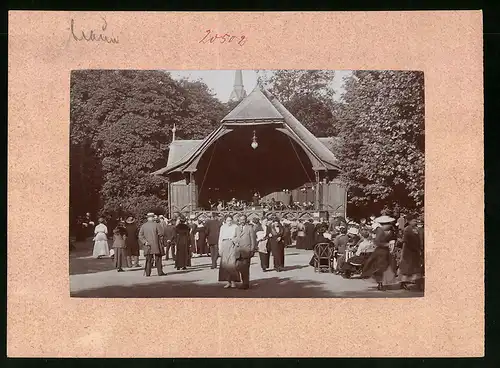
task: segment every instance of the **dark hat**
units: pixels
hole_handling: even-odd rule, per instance
[[[406,215],[406,217],[405,217],[408,222],[413,220],[417,219],[417,216],[414,214],[408,214],[410,215]]]

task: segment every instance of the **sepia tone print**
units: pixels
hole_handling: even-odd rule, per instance
[[[71,74],[70,190],[70,289],[73,297],[420,297],[424,289],[424,75],[417,71],[252,70],[204,71],[76,70]]]

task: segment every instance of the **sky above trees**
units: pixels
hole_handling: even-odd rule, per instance
[[[188,80],[193,81],[200,79],[215,93],[215,97],[222,102],[227,102],[233,88],[234,78],[234,70],[202,70],[180,71],[170,71],[172,78],[177,79],[187,78]],[[350,75],[351,71],[343,70],[335,71],[335,77],[332,81],[332,88],[337,92],[335,97],[339,98],[343,91],[343,77]],[[243,70],[243,84],[248,95],[256,85],[257,81],[257,74],[255,70]],[[275,72],[271,70],[267,70],[263,72],[270,77]]]

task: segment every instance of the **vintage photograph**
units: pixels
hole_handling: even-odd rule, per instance
[[[75,70],[70,73],[70,189],[69,248],[70,295],[74,297],[151,298],[163,297],[280,298],[422,297],[424,293],[424,210],[425,128],[424,73],[420,71],[382,70]]]

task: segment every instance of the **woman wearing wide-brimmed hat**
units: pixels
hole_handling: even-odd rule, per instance
[[[377,290],[384,290],[386,285],[394,281],[395,277],[396,266],[395,261],[390,251],[389,243],[394,237],[392,230],[391,232],[392,224],[397,220],[393,218],[385,215],[375,219],[374,222],[380,225],[378,226],[375,231],[374,245],[375,243],[376,248],[367,260],[363,268],[362,277],[373,277],[378,283]]]
[[[104,223],[104,218],[100,217],[98,220],[99,224],[95,227],[94,232],[95,235],[93,241],[94,239],[93,257],[100,259],[104,256],[109,256],[110,254],[107,233],[108,235],[108,230],[106,225]]]
[[[128,264],[134,267],[140,267],[139,262],[140,247],[138,239],[139,228],[136,224],[136,219],[130,215],[125,221],[126,225],[125,226],[127,234],[126,241],[126,250],[127,260]]]

